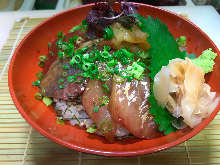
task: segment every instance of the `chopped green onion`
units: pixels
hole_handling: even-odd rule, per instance
[[[81,50],[82,53],[85,53],[89,48],[90,47],[86,46],[78,50]]]
[[[101,56],[104,58],[108,58],[110,55],[111,54],[107,51],[102,51]]]
[[[126,57],[131,59],[131,58],[135,55],[124,48],[123,48],[120,50]]]
[[[91,63],[83,63],[82,68],[84,71],[87,71],[91,69],[92,65]]]
[[[69,68],[69,66],[67,65],[62,65],[62,68],[66,70],[70,69]]]
[[[42,62],[38,62],[38,66],[41,68],[43,68],[45,64]]]
[[[46,96],[44,96],[42,102],[43,100],[43,102],[46,106],[50,106],[53,102],[54,101],[50,98]]]
[[[114,34],[114,33],[111,27],[108,27],[104,29],[104,33],[105,32],[103,37],[105,38],[103,39],[109,40],[113,38]]]
[[[80,44],[83,40],[83,39],[80,35],[76,40],[76,44]]]
[[[62,85],[59,85],[60,90],[61,89],[65,88],[64,87],[63,83]]]
[[[70,66],[74,66],[75,62],[75,59],[71,59],[69,62]]]
[[[104,51],[110,51],[111,49],[111,47],[106,45],[104,47]]]
[[[59,37],[57,38],[62,38],[63,36],[63,35],[62,31],[59,31],[57,36]]]
[[[114,73],[114,68],[110,67],[107,66],[106,71],[107,72],[111,74],[112,76]]]
[[[124,57],[120,59],[121,64],[126,65],[130,63],[128,62],[130,62],[128,58]]]
[[[100,103],[101,102],[100,106],[104,106],[108,104],[109,102],[109,100],[108,96],[101,96],[103,97],[99,98]]]
[[[90,61],[90,56],[87,52],[86,54],[83,54],[82,59],[83,63],[84,62]],[[92,58],[91,57],[91,59],[92,59]]]
[[[40,80],[36,80],[35,82],[32,82],[32,85],[35,86],[39,86],[40,84]]]
[[[177,38],[177,44],[181,47],[187,46],[186,45],[186,37],[184,36],[179,36],[181,37]]]
[[[62,126],[66,124],[65,123],[63,120],[57,118],[56,123]]]
[[[76,77],[74,76],[68,76],[67,79],[68,82],[70,83],[74,81],[75,79],[76,81]]]
[[[75,48],[73,44],[68,44],[65,46],[67,46],[65,50],[64,49],[65,54],[69,57],[72,57],[74,53],[74,50]]]
[[[85,132],[91,133],[95,133],[97,130],[97,128],[95,124],[93,124],[85,130],[87,131]]]
[[[136,62],[133,62],[132,66],[128,68],[127,68],[129,73],[135,78],[139,80],[142,78],[142,73],[144,72],[145,68],[140,65]]]
[[[41,93],[35,93],[35,99],[40,100],[42,99],[42,97]]]
[[[81,32],[85,33],[86,31],[86,30],[82,28]]]
[[[77,39],[79,36],[77,35],[75,35],[69,39],[70,44],[71,43],[74,43]]]
[[[64,52],[59,51],[58,54],[59,58],[62,59],[63,59],[64,55]]]
[[[112,127],[112,123],[109,121],[104,120],[104,121],[101,122],[100,127],[101,128],[99,128],[102,133],[105,134],[109,132],[110,130],[111,132]]]
[[[77,78],[78,76],[82,76],[82,74],[80,73],[78,74],[76,74],[72,76],[68,76],[67,79],[67,80],[69,83],[74,82],[80,82],[82,81],[78,81]]]
[[[87,21],[86,20],[82,20],[82,23],[81,23],[83,27],[87,27],[88,25]]]
[[[39,56],[40,63],[41,62],[45,62],[47,58],[47,56],[43,55]]]
[[[94,107],[93,111],[96,112],[98,112],[99,108],[99,106],[94,106]]]
[[[61,45],[61,49],[64,50],[68,49],[67,48],[67,46],[65,42]]]
[[[98,68],[95,64],[94,68],[90,73],[90,78],[94,80],[94,79],[98,78],[99,74]]]
[[[62,79],[61,77],[59,80],[60,83],[63,83],[64,81],[63,77]]]
[[[73,66],[73,64],[77,64],[81,62],[81,56],[76,54],[76,55],[72,57],[70,65]]]
[[[67,72],[63,72],[62,75],[64,77],[66,77],[67,76]]]
[[[118,65],[116,66],[115,66],[113,70],[115,74],[119,74],[119,69]]]
[[[149,58],[150,57],[149,52],[144,52],[144,51],[140,53],[137,55],[143,59]]]
[[[56,42],[56,46],[58,49],[62,49],[63,41],[59,40]]]
[[[117,60],[113,59],[112,60],[107,62],[107,64],[110,68],[111,67],[115,66],[118,62]]]
[[[43,72],[40,72],[36,74],[36,77],[40,80],[44,79],[43,78]]]
[[[70,32],[74,32],[81,29],[83,26],[79,25],[76,25],[78,26],[74,26],[71,30],[68,31]]]
[[[49,49],[52,45],[52,43],[50,42],[48,42],[48,47]]]
[[[102,88],[105,93],[109,93],[110,91],[109,87],[105,84],[104,85],[103,83]]]

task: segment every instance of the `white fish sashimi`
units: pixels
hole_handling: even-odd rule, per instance
[[[186,58],[185,60],[179,59],[170,60],[169,65],[162,67],[161,71],[156,74],[154,81],[154,86],[153,86],[155,98],[162,107],[166,107],[172,114],[173,116],[178,117],[183,117],[186,124],[192,128],[199,124],[202,120],[210,115],[219,103],[219,98],[216,98],[216,93],[210,91],[211,87],[207,84],[205,82],[204,76],[205,74],[202,68],[198,67],[192,63],[190,59]]]

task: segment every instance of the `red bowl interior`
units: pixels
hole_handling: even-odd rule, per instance
[[[92,5],[87,5],[65,11],[48,19],[32,30],[22,41],[17,48],[12,59],[9,70],[9,86],[11,95],[14,102],[19,111],[26,120],[37,130],[42,134],[55,142],[60,144],[66,147],[80,151],[85,152],[103,155],[118,156],[131,156],[155,152],[174,146],[190,138],[195,135],[205,127],[216,115],[219,109],[220,105],[214,111],[209,118],[205,119],[202,123],[192,130],[179,131],[162,137],[151,140],[127,139],[110,144],[107,143],[104,138],[86,133],[86,131],[79,128],[68,125],[61,126],[56,123],[56,116],[52,107],[48,108],[41,102],[33,98],[38,89],[31,86],[31,83],[36,80],[35,74],[41,69],[37,66],[38,58],[41,54],[47,54],[47,43],[55,39],[58,31],[68,32],[70,28],[80,23],[87,15]],[[147,5],[140,4],[139,12],[143,15],[150,15],[154,17],[157,17],[167,25],[172,34],[176,37],[184,34],[187,38],[187,51],[195,53],[197,56],[204,50],[211,47],[218,55],[214,69],[214,71],[206,77],[207,81],[211,86],[213,91],[220,92],[220,64],[219,51],[209,37],[197,27],[190,22],[168,11]]]

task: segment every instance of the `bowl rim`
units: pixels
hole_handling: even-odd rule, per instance
[[[48,22],[56,18],[56,17],[69,12],[73,10],[77,10],[81,8],[85,8],[90,7],[94,5],[94,3],[90,3],[92,4],[83,5],[63,11],[56,14],[46,19],[39,24],[35,27],[24,37],[15,50],[11,59],[8,71],[8,81],[9,91],[13,101],[17,109],[24,119],[34,128],[41,134],[56,143],[66,147],[72,149],[76,150],[80,152],[86,152],[92,154],[102,155],[107,156],[134,156],[152,153],[160,151],[177,145],[187,140],[188,140],[197,134],[207,126],[214,118],[217,114],[219,110],[220,109],[217,109],[219,106],[212,112],[208,119],[208,120],[202,122],[197,129],[193,129],[192,131],[178,139],[169,143],[164,144],[156,147],[146,148],[148,149],[142,149],[135,151],[111,151],[95,150],[81,146],[76,144],[72,144],[56,137],[46,131],[33,121],[32,120],[26,113],[16,97],[14,87],[12,81],[13,77],[12,75],[14,63],[15,63],[16,55],[19,51],[26,39],[40,27],[47,23]],[[132,3],[146,7],[153,8],[153,9],[162,11],[175,16],[193,26],[211,43],[216,50],[216,52],[220,57],[220,53],[219,50],[215,44],[206,33],[202,31],[199,27],[190,21],[182,17],[177,14],[162,8],[140,3],[136,3],[132,2]]]

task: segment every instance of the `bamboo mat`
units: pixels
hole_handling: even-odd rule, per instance
[[[100,165],[162,165],[220,165],[220,115],[216,116],[215,120],[211,122],[208,127],[190,140],[170,149],[157,153],[135,157],[124,158],[97,156],[79,152],[65,148],[62,146],[58,145],[41,135],[29,125],[26,122],[21,116],[14,105],[9,93],[7,76],[8,64],[13,50],[24,36],[34,27],[44,20],[46,18],[35,18],[31,19],[25,19],[19,22],[15,22],[15,23],[9,37],[0,54],[0,133],[0,165],[76,165],[87,165],[91,164]]]

